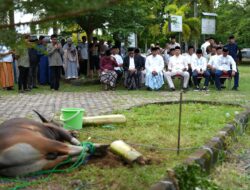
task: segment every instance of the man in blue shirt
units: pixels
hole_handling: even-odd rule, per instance
[[[231,55],[235,62],[238,63],[238,59],[237,54],[239,50],[238,47],[237,42],[236,44],[235,39],[233,35],[231,35],[230,37],[229,35],[228,41],[229,39],[229,43],[226,45],[225,46],[229,51],[229,55]],[[232,89],[233,90],[238,90],[239,82],[239,72],[237,64],[236,63],[237,71],[235,74],[234,79],[234,85]]]

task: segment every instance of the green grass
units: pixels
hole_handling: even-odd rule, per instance
[[[50,187],[66,189],[76,189],[71,187],[71,181],[76,179],[93,184],[87,189],[96,190],[142,190],[147,189],[153,184],[164,177],[168,168],[171,168],[177,164],[182,162],[193,150],[185,151],[181,151],[180,156],[177,156],[175,151],[163,150],[165,148],[176,148],[177,138],[178,114],[179,106],[175,104],[171,105],[148,105],[144,107],[139,107],[120,112],[126,115],[127,119],[127,123],[123,125],[115,125],[115,129],[108,129],[101,126],[95,126],[85,127],[81,130],[80,138],[83,142],[91,137],[92,142],[105,143],[109,143],[115,140],[121,139],[128,143],[141,144],[153,146],[153,148],[146,148],[142,146],[133,146],[146,157],[152,160],[152,164],[145,166],[133,165],[133,167],[125,166],[120,166],[110,167],[109,165],[100,167],[100,165],[86,165],[71,173],[65,174],[54,174],[50,181],[33,187],[33,189],[38,189],[49,190]],[[195,104],[183,104],[181,138],[181,147],[199,147],[216,134],[218,130],[224,126],[226,122],[233,121],[234,111],[242,111],[243,108],[231,106],[219,106]],[[226,113],[230,113],[230,118],[226,117]],[[103,162],[100,158],[99,162]],[[163,148],[162,150],[157,148]]]
[[[233,144],[230,148],[229,147],[230,152],[226,159],[226,162],[223,163],[215,168],[212,173],[211,176],[214,182],[218,185],[224,190],[249,190],[250,188],[250,175],[245,171],[244,170],[243,166],[240,165],[241,163],[239,159],[240,157],[243,158],[250,158],[249,153],[246,153],[246,150],[250,151],[250,131],[249,128],[247,132],[238,138],[238,142]]]

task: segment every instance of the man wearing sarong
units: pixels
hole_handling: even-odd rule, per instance
[[[149,89],[154,90],[158,90],[163,86],[164,82],[163,77],[164,61],[162,56],[158,54],[158,49],[160,49],[156,47],[152,47],[151,49],[151,53],[153,53],[147,57],[146,60],[145,66],[146,72],[145,84],[148,88]]]
[[[0,87],[7,90],[12,90],[14,86],[14,78],[12,62],[13,64],[13,58],[12,54],[14,54],[14,52],[10,50],[4,45],[0,45]]]
[[[125,76],[124,84],[127,89],[131,90],[135,89],[139,89],[140,88],[141,80],[141,70],[143,69],[143,65],[141,65],[140,60],[140,58],[134,54],[134,48],[129,48],[128,51],[128,55],[124,58],[123,65]]]

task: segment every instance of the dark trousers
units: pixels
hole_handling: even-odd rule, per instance
[[[59,85],[61,72],[61,66],[50,66],[50,88],[56,90],[58,90],[59,89]]]
[[[217,89],[221,89],[221,83],[220,78],[223,74],[224,73],[220,70],[216,70],[215,75],[215,84]],[[238,69],[236,73],[235,72],[234,81],[234,87],[237,88],[238,88],[239,84],[239,74]],[[230,77],[232,73],[232,70],[230,70],[226,72],[229,74]]]
[[[18,67],[19,71],[18,85],[18,89],[20,90],[24,90],[28,89],[28,81],[29,71],[29,67],[18,66],[20,67]]]
[[[115,70],[115,71],[117,75],[117,81],[118,83],[121,79],[123,75],[123,71],[121,70]]]
[[[37,84],[37,80],[38,68],[38,64],[31,64],[29,70],[29,77],[28,84],[30,88],[32,88],[36,86]]]
[[[192,74],[192,68],[190,68],[192,67],[188,68],[188,72],[190,77],[189,80],[189,84],[188,82],[190,88],[193,84],[192,81],[192,76],[191,78]]]
[[[205,78],[204,85],[204,86],[208,87],[209,84],[210,74],[208,71],[205,71],[202,76]],[[194,85],[197,86],[199,85],[198,78],[199,75],[197,71],[193,71],[192,75],[193,77]]]
[[[238,88],[239,86],[239,71],[237,66],[237,72],[235,73],[234,80],[234,88]]]
[[[79,62],[79,68],[80,66],[79,71],[79,75],[82,74],[86,76],[87,74],[87,70],[88,60],[86,59],[80,59]]]

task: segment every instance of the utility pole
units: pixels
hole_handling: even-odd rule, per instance
[[[194,17],[198,17],[198,11],[197,0],[195,0],[193,1],[194,5]],[[197,39],[195,37],[194,42],[194,46],[196,50],[198,46],[198,44]]]

